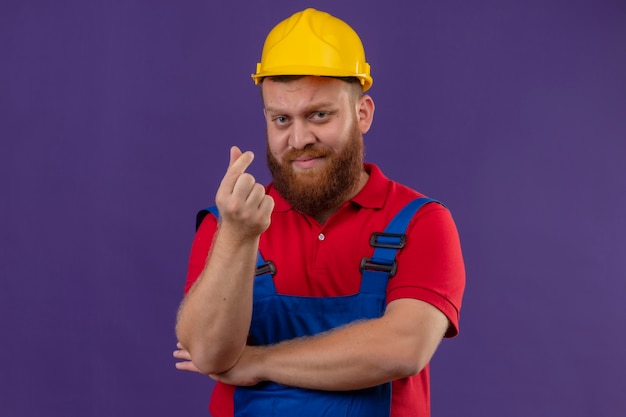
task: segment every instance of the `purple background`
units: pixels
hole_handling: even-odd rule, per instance
[[[379,164],[387,175],[445,202],[454,214],[461,236],[469,276],[459,338],[444,341],[433,363],[433,416],[519,416],[620,417],[626,414],[625,378],[626,254],[626,6],[622,0],[519,1],[464,1],[305,2],[281,0],[269,2],[20,0],[0,3],[0,328],[3,334],[0,361],[0,416],[204,416],[211,383],[207,377],[176,372],[173,359],[175,314],[181,298],[196,210],[210,203],[228,161],[228,147],[234,143],[263,155],[265,135],[258,92],[250,80],[267,31],[281,19],[311,4],[348,21],[362,36],[375,81],[371,93],[378,107],[373,128],[366,136],[367,159]],[[261,156],[251,170],[261,182],[269,178]]]

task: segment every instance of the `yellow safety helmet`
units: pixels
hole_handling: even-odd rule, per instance
[[[373,81],[370,72],[370,66],[365,60],[364,48],[358,35],[350,26],[343,21],[327,13],[308,8],[282,21],[271,30],[265,41],[262,53],[261,62],[257,63],[256,73],[252,75],[255,84],[259,84],[263,77],[285,75],[306,75],[340,77],[357,77],[360,81],[364,92],[371,87]]]

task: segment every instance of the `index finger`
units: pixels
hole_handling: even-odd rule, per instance
[[[228,167],[230,168],[233,164],[242,154],[242,152],[239,147],[233,145],[230,149],[230,158]]]
[[[232,147],[231,150],[231,159],[229,166],[221,183],[223,186],[227,186],[230,190],[234,187],[235,183],[239,177],[243,174],[250,165],[254,159],[254,155],[252,151],[247,151],[243,153],[236,147]],[[239,156],[235,156],[238,151],[240,154]]]

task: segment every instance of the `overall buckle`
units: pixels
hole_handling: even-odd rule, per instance
[[[401,249],[405,247],[406,241],[406,235],[404,234],[387,233],[381,232],[374,232],[371,236],[370,241],[370,245],[374,247],[386,248],[393,249]]]
[[[369,270],[382,272],[386,272],[389,274],[389,278],[393,277],[397,271],[397,261],[393,260],[392,264],[383,264],[374,262],[372,258],[362,258],[360,265],[360,271]]]
[[[268,273],[274,276],[276,272],[276,269],[274,263],[270,260],[269,259],[266,263],[256,268],[255,273],[255,277],[258,276],[263,275]]]

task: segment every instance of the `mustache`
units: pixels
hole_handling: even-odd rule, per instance
[[[333,151],[323,146],[315,144],[310,144],[301,149],[292,149],[286,152],[284,156],[284,160],[291,161],[301,157],[312,158],[316,158],[325,157],[331,155]]]

